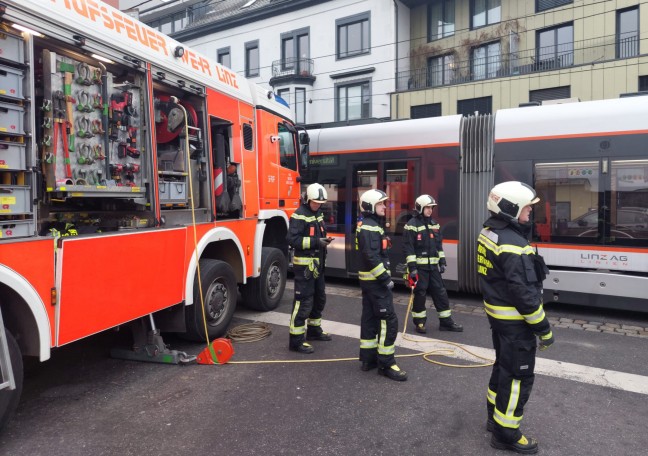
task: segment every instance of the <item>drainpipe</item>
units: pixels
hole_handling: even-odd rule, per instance
[[[398,7],[397,0],[393,0],[395,8],[395,85],[395,89],[397,89],[398,74],[399,54],[399,48],[398,33],[399,25],[398,18],[399,18],[398,14],[399,12]],[[399,94],[400,93],[396,92],[396,120],[400,119],[399,118]]]

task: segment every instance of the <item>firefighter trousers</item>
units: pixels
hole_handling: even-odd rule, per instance
[[[433,265],[431,269],[418,269],[418,280],[414,292],[413,306],[412,309],[413,321],[415,325],[421,324],[425,325],[427,320],[426,305],[426,300],[428,293],[432,298],[433,303],[440,319],[450,317],[451,313],[448,295],[444,285],[443,280],[437,265]]]
[[[530,396],[534,381],[534,373],[536,349],[536,340],[535,336],[525,323],[495,324],[499,327],[507,326],[501,329],[495,329],[491,321],[493,345],[496,353],[496,357],[489,382],[487,397],[487,411],[495,423],[494,433],[499,440],[511,443],[516,441],[521,437],[522,433],[519,428],[522,420],[524,407]]]
[[[318,276],[315,278],[313,272],[306,266],[293,266],[294,278],[294,294],[293,309],[291,315],[289,332],[290,334],[290,347],[295,348],[300,346],[305,340],[306,331],[310,335],[316,336],[322,333],[321,324],[322,313],[326,303],[325,284],[323,271],[319,272]]]
[[[380,368],[388,368],[396,363],[394,358],[396,337],[398,332],[398,319],[394,311],[392,292],[384,285],[374,282],[365,283],[361,281],[362,297],[362,309],[360,335],[360,351],[359,358],[361,362],[377,363]]]

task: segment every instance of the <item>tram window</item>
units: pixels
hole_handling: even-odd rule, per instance
[[[610,235],[613,240],[632,239],[648,239],[648,160],[617,160],[611,162],[610,229]]]
[[[552,237],[563,236],[586,238],[594,238],[599,236],[599,194],[600,190],[599,173],[599,161],[589,162],[543,163],[535,165],[535,188],[541,201],[534,209],[535,235],[538,240],[546,242],[551,241]]]
[[[323,215],[323,222],[327,232],[339,233],[343,233],[345,229],[343,221],[344,217],[344,201],[340,201],[338,196],[340,191],[338,184],[325,183],[321,183],[327,191],[327,202],[322,204],[321,208]],[[302,184],[302,193],[304,195],[309,184]]]
[[[414,194],[414,161],[408,162],[389,162],[385,163],[385,190],[389,198],[386,216],[386,223],[385,228],[387,233],[391,235],[402,235],[404,227],[407,222],[412,216],[413,202],[416,196]]]

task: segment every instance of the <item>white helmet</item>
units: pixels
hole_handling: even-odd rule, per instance
[[[375,189],[371,189],[363,193],[360,198],[361,211],[375,213],[375,207],[378,203],[386,201],[388,197],[386,193],[380,190]]]
[[[487,209],[496,214],[502,214],[512,219],[517,219],[524,207],[539,202],[539,200],[534,189],[528,185],[524,183],[516,181],[509,181],[498,184],[491,189],[487,203]]]
[[[306,203],[312,201],[316,203],[325,203],[327,200],[327,192],[325,188],[321,185],[317,183],[313,183],[308,186],[306,192]]]
[[[415,210],[420,214],[422,214],[424,208],[430,206],[433,208],[438,205],[435,200],[432,196],[427,194],[420,195],[415,201]]]

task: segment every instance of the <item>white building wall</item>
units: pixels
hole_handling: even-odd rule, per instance
[[[260,60],[260,75],[250,79],[270,89],[269,81],[272,75],[272,63],[281,59],[281,33],[309,27],[310,57],[314,62],[314,75],[316,79],[312,86],[298,85],[306,88],[306,123],[321,123],[335,121],[335,84],[342,84],[360,80],[371,79],[371,117],[386,118],[390,117],[390,95],[395,89],[396,48],[395,15],[394,0],[336,0],[252,23],[199,38],[186,41],[189,46],[216,60],[218,49],[230,47],[232,71],[245,75],[245,43],[258,39]],[[351,58],[337,60],[336,55],[336,20],[370,11],[370,53]],[[399,8],[399,20],[402,28],[399,32],[399,39],[405,46],[399,46],[400,57],[405,57],[409,32],[409,9],[398,2]],[[375,68],[374,72],[332,80],[330,75],[371,68]],[[407,59],[401,58],[400,65],[406,65]],[[287,86],[275,86],[276,91]]]

